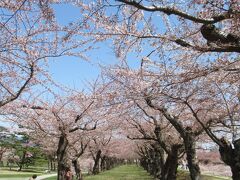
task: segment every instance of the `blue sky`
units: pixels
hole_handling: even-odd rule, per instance
[[[112,46],[111,44],[106,42],[101,42],[103,43],[99,44],[98,43],[99,49],[94,50],[87,53],[90,61],[88,62],[80,58],[74,57],[69,57],[67,56],[58,58],[50,59],[49,64],[49,70],[52,77],[56,82],[77,90],[81,90],[86,88],[87,81],[91,81],[96,79],[100,72],[98,64],[104,64],[104,65],[117,63],[118,61],[113,51],[110,47]],[[81,16],[80,12],[78,8],[68,4],[57,4],[53,6],[55,11],[57,20],[61,25],[65,25],[71,22],[78,20]],[[140,63],[140,58],[139,61],[132,57],[128,62],[131,67],[137,67]]]
[[[66,56],[58,58],[50,59],[49,64],[49,70],[52,77],[55,81],[71,88],[78,89],[84,89],[87,81],[90,81],[96,79],[100,72],[100,70],[97,66],[98,63],[110,63],[117,62],[115,57],[113,53],[110,48],[107,48],[108,44],[102,44],[101,46],[106,48],[101,48],[101,54],[99,51],[95,50],[88,53],[89,57],[89,62],[77,57],[72,57]],[[54,6],[55,13],[58,23],[65,25],[71,22],[75,21],[79,19],[81,15],[79,10],[75,7],[71,5],[67,4],[58,4]],[[106,59],[109,60],[110,61],[106,61]]]

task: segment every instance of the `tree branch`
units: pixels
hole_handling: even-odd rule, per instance
[[[84,114],[91,106],[94,102],[95,101],[92,101],[83,112],[79,115],[78,114],[75,120],[75,123],[82,118]]]
[[[24,90],[32,78],[34,74],[34,64],[31,64],[30,67],[30,72],[29,76],[25,82],[22,86],[15,94],[13,93],[10,94],[12,95],[8,97],[4,100],[6,101],[1,101],[0,103],[0,107],[1,107],[9,103],[10,102],[11,102],[17,99]]]
[[[187,136],[186,135],[185,130],[183,126],[180,122],[177,121],[177,117],[171,116],[167,111],[165,108],[154,106],[151,101],[148,97],[145,97],[146,103],[152,108],[161,112],[164,116],[174,127],[181,135],[183,137]]]
[[[192,107],[187,101],[183,102],[188,106],[193,115],[197,121],[202,127],[204,130],[212,140],[220,146],[224,146],[223,145],[219,139],[211,132],[210,128],[207,128],[204,124],[199,118],[197,114]]]
[[[186,19],[197,23],[208,24],[213,24],[217,22],[219,22],[226,19],[230,19],[231,17],[231,11],[228,11],[219,15],[215,16],[214,16],[210,19],[206,19],[194,16],[186,13],[173,7],[165,7],[153,5],[151,6],[146,6],[141,4],[141,0],[140,2],[138,2],[134,0],[116,0],[118,1],[128,5],[130,5],[142,10],[152,12],[160,12],[170,15],[172,14]]]
[[[69,130],[69,134],[70,133],[78,130],[89,131],[95,130],[97,126],[97,122],[95,122],[94,126],[90,128],[87,127],[87,125],[88,123],[85,124],[84,127],[79,126]]]

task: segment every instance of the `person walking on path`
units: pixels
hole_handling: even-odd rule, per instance
[[[73,180],[73,173],[72,173],[70,168],[68,167],[67,166],[65,173],[65,179],[68,180]]]

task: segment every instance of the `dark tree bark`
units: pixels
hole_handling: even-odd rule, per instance
[[[161,178],[159,179],[166,180],[176,180],[177,174],[178,161],[179,157],[178,156],[180,148],[182,148],[182,145],[173,145],[172,144],[170,153],[168,153],[168,156],[165,163],[163,171],[161,175]]]
[[[195,136],[191,130],[191,129],[186,128],[186,133],[184,138],[184,142],[185,150],[187,158],[188,166],[190,172],[190,176],[192,180],[199,180],[200,178],[200,173],[201,175],[200,169],[197,158],[196,157],[196,143]]]
[[[96,155],[94,159],[93,174],[95,175],[99,173],[99,166],[101,155],[101,150],[98,150]]]
[[[18,171],[21,171],[23,167],[26,157],[26,152],[24,149],[23,154],[21,160],[18,164],[19,164],[19,168]]]
[[[158,143],[154,143],[150,148],[143,150],[145,151],[144,154],[142,150],[141,154],[141,158],[142,157],[140,162],[141,166],[157,179],[164,180],[176,180],[177,171],[179,155],[180,154],[183,152],[183,145],[181,144],[176,144],[172,145],[169,151],[168,151],[166,160],[163,163],[162,161],[162,157],[157,156],[160,155],[159,150],[155,149],[154,146],[159,146],[159,144]]]
[[[227,34],[229,35],[225,35],[217,28],[216,28],[214,24],[204,24],[201,28],[201,32],[203,37],[208,41],[208,43],[212,42],[225,44],[230,43],[239,46],[240,41],[240,37],[238,35],[231,33]]]
[[[48,170],[53,171],[55,171],[54,164],[54,157],[51,155],[49,155],[48,158]]]
[[[166,145],[163,140],[162,136],[161,129],[160,125],[156,125],[154,132],[157,139],[157,145],[155,145],[155,151],[157,156],[156,160],[157,158],[157,165],[156,169],[157,167],[156,177],[159,178],[163,175],[164,167],[166,162],[163,161],[165,161],[164,158],[165,153],[164,152],[164,148],[166,151]]]
[[[164,164],[164,151],[158,143],[155,143],[155,146],[153,147],[156,155],[154,156],[156,157],[155,160],[156,161],[155,164],[156,164],[155,168],[155,172],[154,176],[157,178],[160,178],[161,176],[161,172],[163,168]]]
[[[50,159],[48,159],[48,170],[50,170]]]
[[[184,141],[184,147],[187,155],[187,159],[189,167],[190,172],[191,180],[199,180],[200,178],[200,174],[201,174],[197,159],[196,157],[195,142],[197,134],[193,133],[190,127],[184,128],[184,127],[177,117],[171,115],[164,107],[160,107],[153,105],[151,99],[150,100],[147,96],[145,99],[147,104],[154,109],[157,110],[162,113],[165,117],[174,127],[179,133],[183,139]]]
[[[105,162],[106,157],[105,154],[102,158],[101,156],[101,161],[100,165],[101,171],[105,171],[106,169],[106,160]]]
[[[233,142],[234,148],[232,146],[228,141],[223,138],[221,139],[222,145],[219,146],[219,150],[221,157],[222,161],[229,166],[230,166],[232,173],[232,179],[235,180],[239,180],[240,174],[240,139],[236,140]]]
[[[56,162],[54,160],[53,167],[53,171],[57,170],[56,169]]]
[[[52,159],[50,161],[50,169],[51,171],[55,170],[53,167],[53,163],[54,163]]]
[[[81,168],[79,167],[81,167],[77,159],[74,159],[72,162],[73,165],[75,170],[76,176],[76,180],[83,180],[82,173],[81,172]]]
[[[65,158],[66,158],[66,150],[68,143],[68,141],[66,137],[66,134],[62,133],[59,139],[58,147],[57,151],[57,155],[58,171],[58,175],[57,179],[60,180],[64,180],[65,169],[69,166],[68,165]]]

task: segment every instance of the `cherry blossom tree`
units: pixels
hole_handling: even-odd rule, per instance
[[[180,103],[185,104],[194,120],[202,127],[205,132],[219,147],[219,151],[223,162],[230,166],[232,171],[232,178],[235,179],[239,176],[238,173],[239,173],[237,159],[233,160],[232,158],[237,156],[238,142],[239,139],[238,134],[239,134],[237,117],[239,116],[238,111],[239,102],[238,99],[239,84],[237,78],[238,74],[235,74],[223,72],[224,76],[219,73],[214,73],[206,77],[202,78],[198,78],[198,84],[194,84],[189,92],[188,98],[185,99],[179,98]],[[232,139],[232,144],[228,141]]]
[[[144,145],[140,146],[139,152],[144,155],[145,153],[149,155],[148,159],[146,166],[148,163],[148,171],[157,178],[164,179],[176,179],[177,169],[178,165],[178,161],[184,152],[183,143],[181,139],[174,128],[171,127],[170,123],[166,123],[163,118],[159,119],[155,116],[148,114],[145,115],[151,120],[146,121],[152,125],[150,129],[144,120],[138,121],[136,117],[133,119],[128,117],[128,123],[132,125],[133,127],[137,129],[138,133],[129,133],[132,135],[128,135],[129,138],[135,140],[143,140],[148,146]],[[145,112],[146,114],[146,110],[142,110]],[[145,142],[148,140],[150,142]]]
[[[58,165],[58,179],[64,179],[64,172],[66,167],[70,167],[73,162],[73,165],[83,153],[86,148],[86,144],[88,144],[88,133],[96,128],[98,121],[97,117],[92,115],[97,112],[98,112],[97,105],[90,96],[86,96],[79,94],[70,97],[62,98],[58,97],[54,104],[48,102],[40,101],[36,106],[32,106],[33,103],[28,104],[22,103],[18,105],[18,110],[13,110],[14,117],[9,117],[23,128],[25,128],[25,131],[34,139],[38,142],[41,142],[46,148],[50,148],[55,149]],[[45,142],[43,138],[46,140]]]
[[[200,89],[198,96],[205,96],[204,92],[201,88],[209,86],[214,88],[211,79],[211,75],[220,76],[224,79],[226,74],[238,73],[239,69],[239,25],[239,2],[234,0],[218,1],[184,1],[179,2],[165,1],[153,1],[117,0],[115,1],[103,1],[85,6],[85,12],[95,12],[88,17],[94,25],[90,27],[97,29],[92,35],[96,37],[100,36],[105,39],[112,38],[113,46],[117,56],[123,58],[127,59],[129,53],[138,54],[140,58],[145,55],[142,62],[142,66],[147,60],[152,62],[152,72],[156,73],[161,65],[161,76],[154,76],[162,81],[156,81],[147,93],[146,103],[151,107],[158,110],[168,119],[181,134],[184,138],[187,146],[187,139],[194,143],[196,136],[204,130],[222,149],[231,146],[222,144],[210,132],[212,121],[216,121],[223,116],[222,112],[212,112],[208,114],[209,118],[197,120],[195,111],[188,102],[188,97],[190,92],[196,91],[196,87],[190,83],[198,83],[199,79],[210,78],[209,82],[204,81]],[[191,159],[195,161],[190,169],[192,179],[198,179],[200,174],[199,168],[196,161]],[[155,94],[155,87],[161,86],[162,82],[166,87],[166,91],[162,92],[162,89]],[[223,83],[231,83],[237,81],[237,76],[232,76]],[[175,106],[184,111],[179,119],[178,111],[172,110]],[[177,120],[181,121],[182,118],[190,122],[187,127],[187,123],[182,126]],[[156,105],[160,103],[165,104],[160,107]],[[159,102],[156,104],[152,102],[154,99]],[[146,76],[150,76],[155,73],[146,74]],[[133,88],[134,92],[138,88]],[[204,107],[205,103],[200,103]],[[237,174],[232,177],[237,178]],[[184,88],[181,92],[180,88]],[[214,116],[214,113],[219,115]]]
[[[47,82],[50,78],[46,71],[47,61],[50,58],[67,55],[68,56],[72,55],[84,58],[84,52],[90,47],[86,45],[93,40],[86,38],[84,39],[80,33],[74,39],[67,36],[71,29],[70,25],[62,26],[58,24],[59,20],[55,17],[55,13],[52,5],[58,3],[68,2],[67,1],[43,0],[32,1],[28,0],[15,0],[11,1],[5,0],[0,1],[0,9],[2,13],[0,15],[0,31],[2,36],[0,42],[0,65],[1,69],[0,80],[0,90],[1,94],[0,101],[0,107],[1,107],[15,100],[24,92],[28,92],[32,86],[39,84],[45,87]],[[78,31],[84,31],[85,27],[78,27]]]
[[[112,136],[111,130],[109,133],[108,130],[109,129],[99,128],[98,129],[98,134],[97,132],[95,136],[93,134],[91,137],[92,142],[90,143],[89,147],[89,151],[94,161],[94,163],[93,167],[92,172],[94,175],[99,173],[100,171],[100,161],[103,157],[103,156],[107,155],[106,150],[107,152],[107,147],[111,140]]]
[[[145,102],[145,96],[143,92],[145,92],[145,88],[151,87],[150,82],[147,83],[140,75],[140,71],[132,71],[128,69],[120,68],[116,67],[109,70],[109,67],[106,73],[107,73],[108,77],[112,80],[112,84],[109,89],[108,93],[113,93],[109,96],[108,103],[112,106],[116,106],[115,110],[116,109],[119,113],[119,108],[122,111],[120,116],[125,122],[122,128],[126,130],[125,134],[131,139],[136,140],[145,140],[153,141],[152,145],[154,146],[151,153],[156,153],[156,156],[150,161],[155,161],[155,165],[151,163],[150,173],[159,178],[163,179],[172,178],[176,178],[176,175],[178,160],[183,151],[183,143],[177,132],[163,115],[150,106]],[[147,81],[151,81],[149,77]],[[170,131],[172,133],[167,133]],[[166,156],[166,158],[162,157]]]
[[[189,79],[189,72],[180,71],[178,67],[171,69],[166,69],[164,65],[149,61],[142,64],[142,68],[139,70],[131,70],[117,67],[107,70],[108,77],[116,83],[111,87],[118,89],[117,94],[115,90],[111,97],[113,97],[112,104],[128,103],[130,105],[120,108],[129,110],[134,103],[137,103],[137,107],[143,111],[145,115],[156,121],[152,115],[149,115],[148,110],[143,108],[144,102],[149,108],[157,111],[176,129],[183,141],[192,178],[199,178],[200,174],[200,170],[196,156],[196,143],[198,136],[205,131],[208,136],[222,148],[224,148],[221,143],[221,137],[218,135],[224,135],[223,133],[228,127],[230,133],[231,132],[236,135],[232,129],[234,127],[235,119],[227,117],[231,114],[237,115],[235,112],[237,105],[237,95],[238,89],[234,84],[236,83],[238,74],[222,71],[225,75],[219,74],[218,71],[205,76],[201,75],[192,79]],[[152,139],[154,138],[146,133],[151,131],[144,130],[135,117],[128,116],[130,117],[126,117],[139,131],[142,136],[142,139]],[[136,109],[127,114],[132,114],[136,113]],[[230,126],[226,127],[226,122]],[[201,74],[203,71],[197,71]],[[158,123],[155,123],[157,129]],[[224,152],[230,152],[225,150],[224,150]]]
[[[190,146],[191,142],[194,143],[196,136],[203,131],[218,145],[222,160],[232,168],[232,178],[234,179],[238,177],[238,171],[237,160],[229,160],[237,155],[237,152],[231,148],[238,149],[238,137],[236,136],[238,133],[238,123],[235,118],[239,116],[237,111],[239,102],[238,101],[238,74],[221,71],[198,77],[191,80],[186,81],[183,73],[180,78],[176,72],[177,78],[172,74],[174,78],[165,90],[158,91],[156,87],[155,87],[154,91],[159,93],[157,99],[153,93],[149,94],[146,100],[149,105],[155,109],[157,109],[164,114],[164,115],[180,133],[187,133],[182,135],[185,143],[187,143],[185,146],[188,162],[190,168],[191,164],[188,158],[188,152],[191,154],[196,154]],[[181,128],[184,118],[186,122],[185,128]],[[177,108],[181,108],[181,114],[177,113]],[[227,139],[232,139],[232,145],[229,143]],[[226,154],[230,155],[233,150],[235,155],[226,156]],[[178,83],[173,83],[174,79],[178,80]],[[182,123],[175,123],[180,120]],[[184,79],[179,82],[183,76]],[[172,107],[176,108],[173,111]],[[230,134],[233,137],[229,137]],[[186,131],[181,131],[185,129]]]
[[[154,134],[149,137],[156,138],[156,143],[162,147],[169,145],[172,151],[173,144],[163,144],[159,135],[166,135],[159,132],[159,123],[150,112],[157,112],[178,134],[184,146],[190,170],[191,179],[199,179],[200,171],[196,157],[196,151],[195,144],[199,135],[204,132],[218,145],[222,160],[231,167],[233,180],[238,179],[240,170],[238,158],[233,157],[239,157],[238,121],[239,87],[239,52],[240,47],[239,26],[239,2],[235,0],[218,0],[214,1],[204,0],[159,1],[155,0],[116,0],[88,1],[84,0],[73,2],[81,11],[80,21],[61,27],[57,24],[51,4],[60,1],[33,1],[24,0],[20,1],[1,1],[0,6],[3,11],[2,16],[1,30],[4,35],[0,52],[1,60],[2,74],[0,81],[2,98],[0,102],[1,108],[19,97],[21,93],[42,80],[41,78],[37,78],[41,73],[45,74],[41,69],[43,61],[41,59],[63,55],[72,55],[72,50],[81,46],[81,52],[76,54],[82,56],[82,51],[88,50],[87,43],[107,40],[111,43],[117,57],[121,58],[121,66],[110,69],[115,73],[107,72],[107,79],[115,82],[106,86],[114,91],[98,94],[102,104],[98,106],[95,101],[84,100],[79,109],[72,110],[72,100],[60,101],[56,105],[42,104],[35,106],[30,105],[19,108],[29,110],[27,114],[34,123],[25,123],[28,129],[39,127],[43,135],[47,132],[55,136],[58,147],[58,163],[63,162],[68,155],[66,149],[70,149],[70,137],[78,137],[80,131],[94,129],[94,123],[103,104],[114,108],[107,112],[117,117],[113,109],[129,110],[134,106],[132,113],[139,111],[154,123],[145,131],[141,131],[142,124],[132,117],[131,122],[141,137],[150,132]],[[140,69],[132,70],[127,64],[130,58],[142,59]],[[156,150],[155,143],[144,147],[143,154]],[[79,146],[82,153],[89,141],[83,138]],[[100,113],[103,120],[112,118]],[[49,124],[46,130],[41,126]],[[58,174],[62,173],[60,165]],[[232,138],[232,144],[227,141]],[[78,36],[89,37],[82,39]],[[222,138],[229,135],[233,137]],[[89,112],[94,113],[89,117]],[[113,124],[119,124],[116,120]],[[170,150],[166,147],[165,152]],[[145,123],[143,127],[148,127]]]

